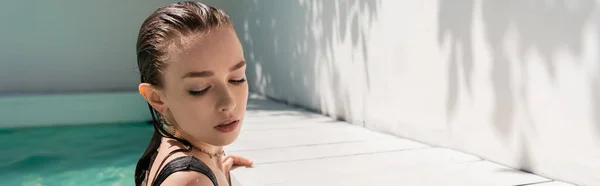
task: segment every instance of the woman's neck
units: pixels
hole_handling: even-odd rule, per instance
[[[219,159],[218,157],[214,157],[215,154],[222,154],[223,150],[223,146],[218,146],[210,145],[210,144],[198,141],[188,141],[192,146],[192,153],[195,155],[202,157],[206,156],[212,159]],[[169,138],[163,138],[163,140],[161,140],[172,147],[168,148],[188,148],[186,145],[177,140]]]
[[[212,145],[202,142],[189,142],[192,143],[193,148],[191,153],[198,157],[208,157],[205,163],[213,164],[214,165],[220,169],[222,169],[222,156],[224,156],[223,146],[216,146]]]
[[[221,154],[223,151],[223,146],[216,146],[201,142],[197,141],[199,142],[189,142],[194,146],[192,147],[199,148],[195,150],[201,151],[203,150],[205,151],[200,153],[208,153],[213,155],[216,154]]]

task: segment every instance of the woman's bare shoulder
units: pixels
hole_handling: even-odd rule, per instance
[[[210,179],[205,175],[194,171],[180,171],[174,173],[167,177],[161,185],[162,186],[212,186],[214,185]]]
[[[158,149],[158,153],[155,160],[152,165],[149,176],[149,178],[156,178],[157,175],[168,163],[177,158],[187,156],[191,156],[190,152],[181,151],[180,150],[184,149],[176,143],[174,143],[168,139],[163,139],[160,146]],[[167,183],[170,178],[179,174],[179,172],[175,172],[167,177],[161,185],[174,185]],[[156,180],[152,179],[148,183],[152,184]],[[191,172],[189,171],[180,171],[183,172]],[[172,152],[174,152],[173,154],[169,155]],[[179,151],[180,152],[175,152],[175,151]],[[179,185],[181,184],[174,184]]]

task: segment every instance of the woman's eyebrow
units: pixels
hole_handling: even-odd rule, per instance
[[[241,61],[229,69],[230,71],[231,72],[239,69],[246,65],[246,62],[245,61]]]
[[[193,78],[208,77],[213,75],[215,74],[211,71],[193,71],[186,73],[182,78],[182,79],[187,78]],[[245,61],[241,61],[229,69],[230,72],[237,70],[245,66],[246,64],[246,62]]]
[[[186,78],[203,77],[208,77],[213,75],[215,74],[211,71],[199,71],[201,72],[195,71],[191,71],[193,72],[189,72],[185,74],[182,78],[182,79]]]

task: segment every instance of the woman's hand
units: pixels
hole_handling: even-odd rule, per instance
[[[231,169],[235,166],[245,166],[249,167],[253,165],[253,162],[250,160],[239,156],[233,155],[225,155],[227,156],[223,157],[222,162],[223,171],[226,175],[227,179],[230,180],[230,175],[229,173]]]

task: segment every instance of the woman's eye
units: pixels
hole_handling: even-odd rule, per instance
[[[245,82],[247,80],[245,78],[241,78],[241,79],[234,80],[230,80],[230,83],[236,84],[240,84]]]
[[[210,87],[208,87],[202,90],[197,91],[195,90],[190,90],[189,93],[194,96],[201,95],[205,93]]]

